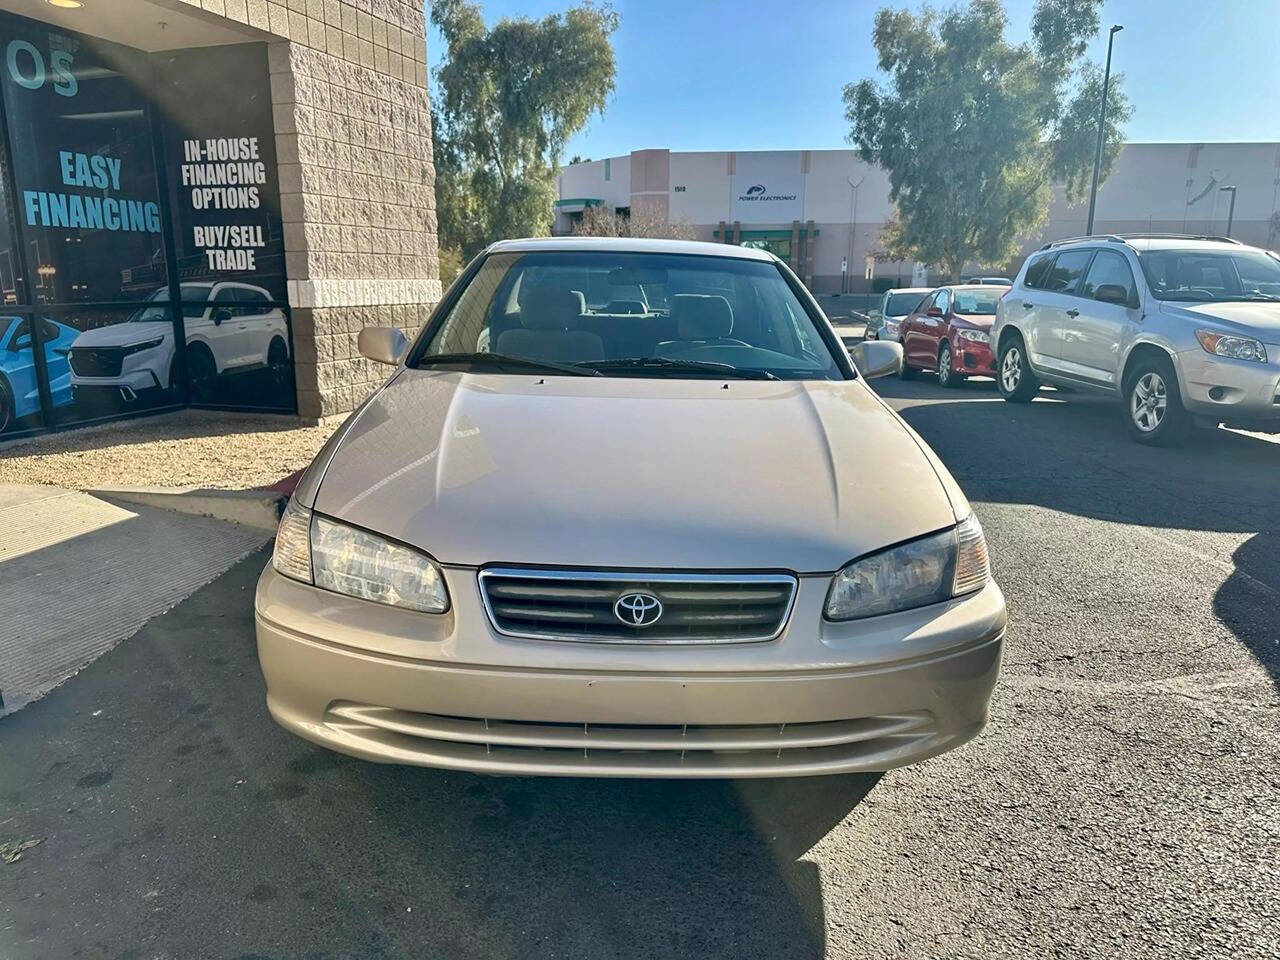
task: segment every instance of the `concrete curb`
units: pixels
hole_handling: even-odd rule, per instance
[[[86,488],[84,492],[103,499],[132,503],[228,521],[265,530],[274,533],[287,497],[274,490],[235,490],[187,488],[129,487]]]

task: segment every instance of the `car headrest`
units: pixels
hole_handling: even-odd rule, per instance
[[[582,313],[582,294],[564,287],[548,285],[531,287],[521,298],[520,321],[525,329],[554,329],[565,330],[575,327]]]
[[[672,298],[671,316],[676,322],[677,338],[683,340],[707,340],[729,337],[733,328],[733,312],[728,300],[724,296],[693,294],[677,294]]]

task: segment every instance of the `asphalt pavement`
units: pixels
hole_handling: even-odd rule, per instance
[[[36,703],[0,721],[0,957],[212,958],[261,957],[623,958],[712,957],[1277,957],[1280,943],[1280,443],[1218,430],[1179,450],[1147,449],[1128,441],[1116,409],[1103,401],[1049,393],[1026,407],[1002,403],[987,380],[947,392],[930,380],[876,386],[939,453],[969,494],[984,524],[1012,616],[1005,665],[987,732],[942,758],[880,776],[742,783],[512,779],[373,765],[327,753],[285,734],[268,720],[254,654],[250,594],[266,553],[250,557]]]

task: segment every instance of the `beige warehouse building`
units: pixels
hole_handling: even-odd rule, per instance
[[[862,161],[855,150],[684,152],[653,149],[565,167],[560,178],[555,232],[568,233],[587,206],[599,205],[628,211],[646,208],[663,218],[691,223],[700,239],[760,246],[776,252],[816,293],[865,292],[900,283],[924,282],[921,264],[875,262],[881,228],[891,211],[888,177],[883,170]],[[1099,191],[1094,232],[1114,233],[1146,231],[1222,234],[1226,229],[1230,196],[1221,186],[1237,187],[1232,236],[1248,243],[1271,247],[1280,242],[1280,142],[1259,143],[1128,143],[1123,149],[1112,174]],[[1088,204],[1069,206],[1058,188],[1042,235],[1029,239],[1028,248],[1050,240],[1084,233]],[[976,265],[1010,273],[1018,264]]]

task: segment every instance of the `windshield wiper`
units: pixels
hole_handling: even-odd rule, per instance
[[[1251,291],[1232,296],[1229,299],[1233,301],[1254,302],[1273,302],[1280,301],[1280,295],[1264,293],[1260,291]]]
[[[601,376],[600,372],[591,365],[583,364],[567,364],[488,352],[477,352],[473,353],[446,353],[422,356],[415,364],[415,368],[439,365],[464,364],[500,368],[514,368],[533,372],[554,373],[572,376]]]
[[[634,357],[611,359],[600,361],[590,361],[590,366],[599,371],[616,371],[661,369],[693,371],[722,375],[744,379],[781,380],[778,376],[766,370],[754,368],[741,368],[729,363],[712,361],[703,361],[657,357]]]

